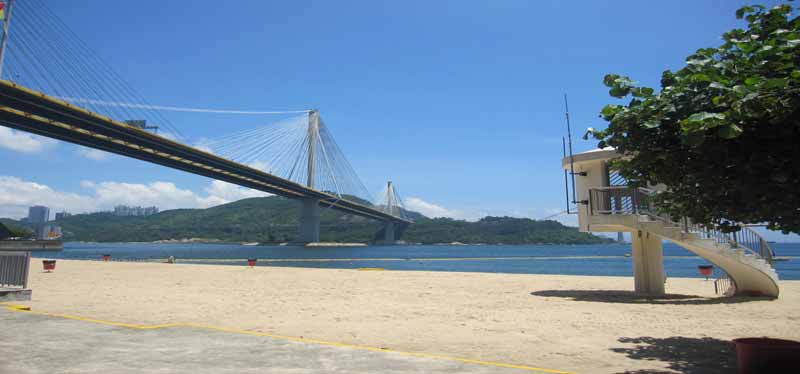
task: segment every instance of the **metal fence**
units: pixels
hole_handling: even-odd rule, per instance
[[[637,188],[633,188],[626,186],[609,186],[611,187],[590,188],[589,205],[592,215],[625,214],[645,214],[650,212],[650,195],[645,189]]]
[[[27,283],[30,261],[30,252],[0,252],[0,287],[7,288],[27,288]]]

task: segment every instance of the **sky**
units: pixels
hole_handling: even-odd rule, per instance
[[[49,5],[74,32],[153,105],[248,110],[291,110],[317,108],[367,188],[376,194],[388,180],[392,180],[409,208],[427,215],[473,220],[489,214],[542,218],[564,210],[563,174],[560,167],[561,137],[565,134],[563,94],[568,94],[577,152],[592,149],[597,143],[578,138],[586,127],[605,128],[597,114],[604,105],[615,102],[601,82],[607,73],[625,74],[644,85],[657,87],[662,71],[684,67],[686,57],[698,48],[719,45],[722,32],[744,25],[733,14],[744,1],[429,1],[158,1],[112,2],[96,0],[48,1]],[[199,176],[0,128],[0,216],[24,217],[30,204],[46,204],[53,210],[77,212],[108,209],[117,204],[156,205],[162,209],[206,207],[262,194]],[[249,116],[164,113],[190,141],[216,138],[253,126],[281,120],[273,116]],[[799,239],[771,234],[771,240]],[[565,222],[574,223],[574,217],[560,217]]]

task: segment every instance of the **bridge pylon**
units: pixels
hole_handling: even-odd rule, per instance
[[[305,198],[303,201],[300,219],[298,244],[306,244],[320,241],[320,207],[318,198]],[[307,169],[306,186],[314,190],[317,177],[317,172],[316,168],[317,164],[317,144],[320,138],[319,131],[319,110],[311,110],[308,114],[308,130],[307,137],[308,141],[307,158]]]
[[[396,191],[392,182],[388,180],[384,198],[378,202],[379,209],[390,215],[400,218],[407,219],[405,210],[402,204],[402,201]],[[383,228],[376,239],[374,244],[381,245],[393,245],[406,244],[400,239],[407,225],[394,220],[385,220]]]

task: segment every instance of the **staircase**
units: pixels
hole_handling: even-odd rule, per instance
[[[778,275],[772,265],[773,253],[766,240],[753,230],[743,225],[739,226],[739,231],[729,233],[695,224],[686,219],[677,221],[666,215],[657,213],[650,203],[653,190],[624,186],[590,188],[589,211],[591,225],[608,226],[622,226],[629,231],[641,230],[649,232],[683,247],[723,269],[732,281],[732,286],[726,292],[727,296],[740,295],[777,297],[779,293]]]

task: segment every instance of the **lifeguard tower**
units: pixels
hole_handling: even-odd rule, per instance
[[[728,275],[715,282],[721,293],[728,295],[744,295],[777,297],[779,293],[778,276],[772,265],[773,253],[766,240],[750,228],[742,226],[738,232],[728,233],[695,224],[686,219],[674,219],[658,212],[651,204],[651,197],[658,192],[658,188],[637,188],[628,186],[626,181],[610,167],[610,160],[622,156],[611,147],[563,157],[562,164],[564,169],[571,172],[574,178],[574,203],[577,207],[580,232],[631,232],[635,292],[659,297],[665,293],[665,279],[662,242],[668,240],[685,248],[721,268]]]

